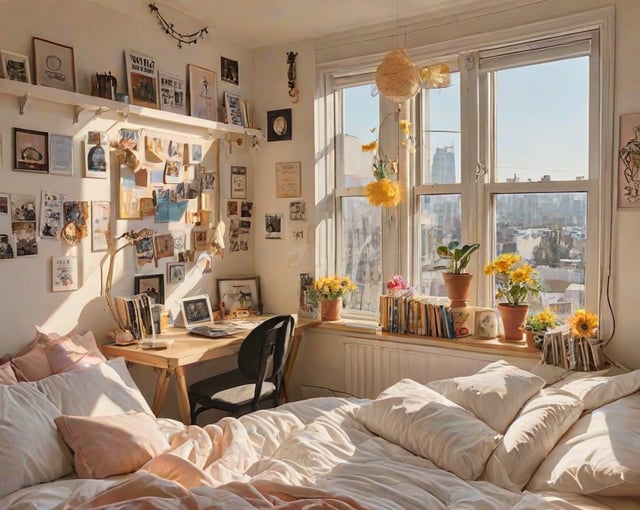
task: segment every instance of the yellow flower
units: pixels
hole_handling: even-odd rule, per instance
[[[342,277],[336,275],[331,277],[321,277],[314,282],[314,297],[316,301],[329,300],[337,299],[357,289],[348,276]]]
[[[525,301],[529,294],[536,296],[541,289],[541,285],[533,275],[538,272],[528,264],[519,265],[521,259],[520,255],[513,253],[504,253],[485,266],[484,271],[485,275],[496,275],[496,279],[498,284],[498,289],[496,295],[496,299],[505,299],[507,304],[517,305]]]
[[[571,326],[571,330],[574,337],[581,338],[583,337],[588,338],[592,338],[596,335],[598,324],[598,316],[583,309],[578,309],[574,315],[567,320]]]
[[[361,147],[362,152],[374,152],[378,149],[378,144],[377,140],[375,140],[367,144],[362,144]]]
[[[407,136],[411,135],[411,123],[405,119],[401,119],[399,123],[401,131],[402,130]]]
[[[393,181],[387,178],[382,178],[382,179],[370,182],[365,189],[365,195],[370,203],[375,206],[381,205],[385,207],[391,207],[396,206],[400,203],[402,195],[400,185],[397,181]]]

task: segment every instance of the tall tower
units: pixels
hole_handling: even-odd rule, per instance
[[[444,146],[436,147],[433,157],[431,172],[431,183],[436,184],[442,184],[455,183],[455,157],[453,145],[446,145]]]

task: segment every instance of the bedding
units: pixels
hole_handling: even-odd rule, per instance
[[[226,418],[205,426],[186,426],[175,420],[156,418],[138,402],[143,397],[115,359],[83,370],[53,375],[39,381],[1,386],[0,509],[72,509],[99,508],[122,509],[334,509],[338,510],[477,509],[640,509],[639,477],[640,441],[640,395],[637,391],[587,411],[580,397],[563,388],[542,388],[539,381],[498,361],[470,380],[450,380],[424,386],[408,379],[397,382],[372,400],[326,397],[285,404],[275,409],[258,411],[240,418]],[[110,468],[99,474],[111,474],[119,464],[134,472],[93,479],[75,465],[73,452],[55,426],[66,427],[71,421],[79,444],[96,450],[89,455],[93,463],[108,449]],[[460,397],[460,388],[486,395],[508,397],[508,409],[496,416],[488,424],[482,409]],[[91,445],[92,422],[99,423],[101,430]],[[28,454],[33,443],[48,455]],[[620,384],[618,379],[603,377],[599,384]],[[129,453],[133,447],[146,450],[141,458]],[[101,377],[105,391],[98,395]],[[84,394],[82,383],[92,388]]]

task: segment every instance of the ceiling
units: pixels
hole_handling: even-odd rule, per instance
[[[169,0],[155,2],[162,11],[164,5],[179,10],[204,23],[212,34],[248,48],[254,48],[284,44],[375,25],[392,25],[406,18],[414,22],[431,18],[480,11],[498,11],[537,2],[542,0]],[[117,8],[130,9],[130,0],[112,0],[105,5]]]

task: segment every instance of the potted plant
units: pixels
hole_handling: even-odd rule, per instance
[[[480,247],[479,243],[466,244],[461,247],[459,241],[452,241],[446,245],[442,245],[437,248],[437,254],[441,257],[448,260],[447,271],[443,273],[443,278],[447,295],[451,301],[451,307],[466,307],[468,299],[470,285],[473,275],[465,271],[470,261],[470,256]]]
[[[314,283],[314,287],[311,294],[314,302],[320,302],[321,308],[321,320],[326,321],[333,321],[341,319],[342,297],[356,290],[356,285],[346,276],[342,277],[336,276],[318,278]]]
[[[536,314],[527,317],[524,327],[527,346],[531,348],[540,348],[541,340],[548,329],[554,328],[562,323],[557,317],[555,313],[548,308],[545,309]]]
[[[537,271],[528,264],[522,264],[520,255],[513,253],[503,253],[484,268],[485,275],[495,275],[498,285],[498,289],[495,295],[496,299],[503,300],[498,305],[503,322],[506,340],[522,340],[523,334],[523,327],[528,311],[528,306],[525,302],[529,295],[537,296],[542,287],[535,275]]]

